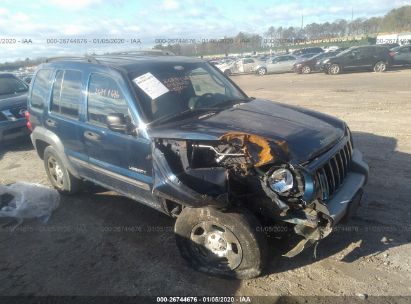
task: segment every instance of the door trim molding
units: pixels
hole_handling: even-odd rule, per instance
[[[138,187],[145,190],[150,191],[150,185],[146,183],[125,176],[108,170],[95,165],[77,158],[72,156],[69,156],[70,160],[71,160],[84,167],[89,169],[106,175],[110,177],[118,180]]]

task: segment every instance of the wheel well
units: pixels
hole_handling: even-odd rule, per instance
[[[180,204],[171,200],[165,199],[161,199],[162,201],[163,207],[167,214],[171,216],[172,217],[178,217],[178,216],[181,212],[183,208],[184,207]]]
[[[35,142],[35,146],[38,154],[41,159],[43,159],[44,155],[44,152],[47,146],[50,144],[42,140],[36,140]]]

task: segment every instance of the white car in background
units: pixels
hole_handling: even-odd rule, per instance
[[[283,56],[278,56],[271,58],[268,60],[263,64],[256,66],[255,71],[257,75],[265,75],[271,73],[280,73],[291,72],[293,68],[294,63],[299,59],[298,56],[290,55],[281,55]]]
[[[323,46],[324,52],[336,51],[341,47],[337,46],[325,46],[324,48]]]
[[[234,74],[242,74],[253,73],[257,69],[255,68],[263,63],[259,60],[255,58],[240,58],[240,59],[233,61],[215,65],[217,68],[221,70],[224,74],[228,76]]]

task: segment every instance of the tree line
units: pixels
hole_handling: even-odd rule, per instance
[[[351,21],[343,19],[338,19],[333,22],[313,23],[308,24],[303,27],[277,27],[271,26],[262,35],[239,32],[235,37],[224,37],[221,43],[215,42],[211,42],[196,44],[179,44],[165,45],[158,44],[153,48],[171,51],[179,55],[189,55],[194,56],[213,54],[221,54],[238,53],[258,51],[273,47],[286,47],[291,45],[326,39],[358,36],[362,36],[365,43],[375,43],[375,39],[368,38],[371,36],[375,37],[378,33],[403,32],[411,31],[411,5],[407,5],[390,11],[385,15],[381,17],[361,18],[357,18]]]
[[[265,36],[274,38],[275,39],[296,39],[311,40],[349,36],[356,35],[371,35],[386,32],[402,32],[411,31],[411,5],[410,5],[390,10],[386,15],[381,17],[359,18],[349,21],[342,19],[335,20],[334,22],[316,23],[311,23],[306,25],[302,28],[290,27],[286,28],[280,27],[276,28],[272,26],[265,32]]]

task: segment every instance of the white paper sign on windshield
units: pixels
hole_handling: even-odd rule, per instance
[[[149,72],[147,73],[142,75],[134,79],[133,78],[133,82],[137,84],[137,86],[141,88],[151,99],[155,99],[164,94],[168,92],[169,92],[168,88],[165,86],[155,77]]]

